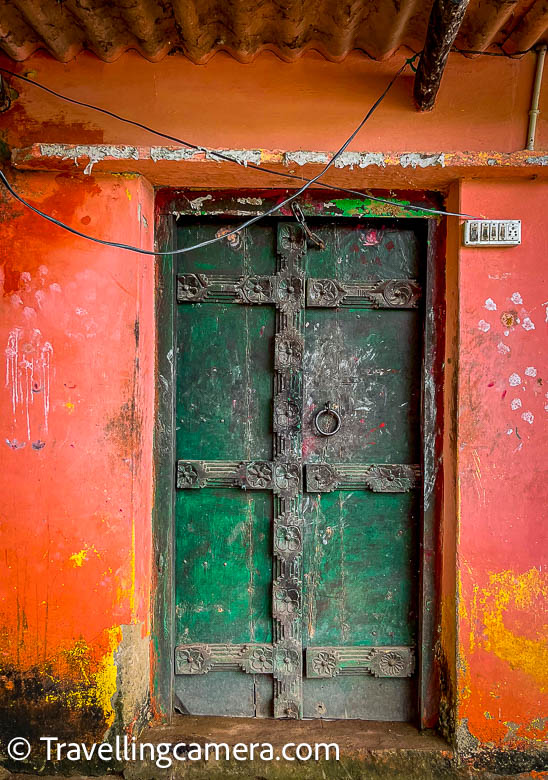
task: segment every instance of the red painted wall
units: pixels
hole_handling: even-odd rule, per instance
[[[458,461],[459,662],[458,667],[459,718],[476,740],[510,747],[528,742],[538,745],[547,733],[545,716],[548,711],[548,623],[545,603],[548,595],[548,484],[546,478],[546,454],[548,447],[548,371],[546,335],[548,326],[548,273],[545,260],[548,250],[548,223],[541,209],[548,196],[548,182],[527,180],[503,183],[462,182],[460,204],[465,211],[490,213],[495,206],[499,215],[522,219],[522,246],[509,249],[461,249],[459,266],[460,326],[457,457]]]
[[[2,506],[0,560],[3,569],[0,624],[5,688],[18,684],[17,669],[40,684],[53,676],[55,684],[42,702],[49,709],[75,701],[102,733],[112,721],[117,695],[126,701],[125,721],[130,723],[147,691],[131,689],[125,669],[124,648],[134,648],[138,670],[147,662],[151,572],[150,563],[151,456],[154,391],[153,263],[146,258],[87,244],[47,225],[10,201],[3,200],[1,259],[4,275],[0,336],[7,350],[8,381],[0,396]],[[441,527],[443,546],[441,646],[447,667],[446,692],[459,698],[452,715],[464,746],[539,744],[547,685],[542,604],[546,543],[546,376],[546,256],[548,225],[542,206],[548,183],[529,179],[527,169],[514,181],[480,181],[493,171],[486,154],[470,174],[478,179],[451,183],[448,205],[466,212],[523,219],[523,245],[515,249],[463,249],[459,222],[450,220],[447,241],[448,326],[446,380],[445,504]],[[174,56],[154,65],[130,52],[108,66],[87,53],[64,65],[40,53],[16,68],[51,86],[202,144],[231,149],[334,150],[342,142],[401,62],[401,55],[381,64],[354,53],[342,64],[329,63],[313,52],[288,65],[267,52],[250,65],[240,65],[222,53],[201,67]],[[351,149],[386,152],[510,152],[524,148],[535,56],[518,60],[490,57],[471,60],[452,54],[435,111],[423,116],[413,111],[411,72],[403,76]],[[145,180],[130,176],[87,176],[75,166],[71,175],[8,172],[23,194],[52,214],[97,236],[152,246],[152,189]],[[155,144],[155,138],[14,83],[20,96],[2,119],[1,139],[11,148],[38,142]],[[216,187],[266,183],[259,173],[213,164]],[[548,149],[547,89],[542,92],[536,154]],[[408,188],[428,186],[430,172],[420,167],[402,171]],[[351,175],[355,187],[371,185],[377,173],[356,168]],[[204,187],[211,168],[204,166],[199,184]],[[43,403],[49,375],[49,407]]]
[[[0,494],[3,500],[0,521],[1,576],[0,625],[1,703],[9,702],[10,691],[21,689],[19,701],[10,701],[17,718],[17,706],[42,718],[63,711],[82,713],[87,730],[95,722],[99,734],[113,722],[117,677],[115,657],[123,646],[122,633],[149,636],[152,472],[151,455],[154,386],[153,259],[87,243],[49,225],[4,196],[0,202],[2,281],[0,340],[3,346],[5,383],[0,394]],[[149,248],[153,245],[152,189],[138,177],[77,178],[39,174],[15,178],[19,189],[42,209],[78,227]]]

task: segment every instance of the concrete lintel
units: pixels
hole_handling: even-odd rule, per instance
[[[192,186],[196,187],[225,186],[292,187],[300,185],[298,179],[292,180],[256,171],[249,164],[265,166],[273,170],[308,177],[317,174],[330,158],[332,153],[323,151],[287,151],[254,149],[196,150],[179,146],[79,145],[38,143],[28,147],[13,149],[12,164],[16,169],[61,172],[137,173],[144,175],[154,184],[160,186]],[[437,187],[446,185],[453,180],[480,176],[484,178],[548,176],[548,152],[519,151],[510,153],[494,152],[436,152],[391,153],[369,152],[344,152],[324,179],[341,186]],[[218,158],[216,152],[233,158],[234,163]]]

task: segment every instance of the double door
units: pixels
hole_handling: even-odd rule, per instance
[[[281,220],[254,227],[179,259],[176,287],[176,441],[174,689],[177,709],[183,713],[288,718],[358,718],[380,720],[411,720],[415,709],[420,458],[421,289],[419,282],[420,245],[414,230],[398,225],[324,223],[311,238],[297,221]],[[224,223],[205,220],[179,226],[185,244],[224,234]]]

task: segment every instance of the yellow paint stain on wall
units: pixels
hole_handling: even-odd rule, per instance
[[[548,624],[539,625],[537,630],[538,640],[520,636],[507,627],[509,613],[520,611],[535,613],[537,604],[548,597],[548,579],[539,572],[535,567],[518,576],[510,571],[491,574],[489,587],[481,589],[477,594],[477,625],[483,624],[482,636],[476,636],[476,642],[486,650],[509,664],[512,668],[520,670],[534,679],[541,692],[548,691]]]
[[[115,714],[112,703],[112,698],[116,692],[117,684],[117,668],[114,660],[114,656],[122,639],[122,633],[121,628],[117,627],[108,630],[109,652],[102,658],[99,670],[95,676],[97,700],[104,712],[105,720],[110,728],[115,718]]]
[[[90,553],[95,553],[99,558],[99,554],[94,546],[87,546],[78,552],[72,554],[69,559],[75,567],[81,567],[85,561],[87,561]]]
[[[74,410],[75,406],[75,404],[69,401],[65,403],[65,407],[71,414]]]
[[[129,201],[131,201],[132,197],[132,194],[128,188],[126,188],[126,194]]]
[[[57,667],[58,679],[50,676],[51,680],[61,684],[74,679],[74,684],[70,688],[58,689],[47,693],[44,697],[46,701],[59,703],[71,710],[83,710],[89,707],[101,707],[107,729],[114,723],[115,715],[112,700],[117,688],[117,669],[114,658],[122,638],[122,629],[117,627],[106,630],[108,651],[96,662],[93,657],[93,651],[84,640],[77,641],[74,646],[63,654],[63,660]]]

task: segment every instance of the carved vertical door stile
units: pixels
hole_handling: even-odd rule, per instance
[[[303,363],[304,275],[300,264],[306,250],[305,236],[301,226],[281,223],[278,227],[277,239],[276,312],[273,421],[274,473],[290,475],[279,486],[273,497],[274,505],[273,540],[273,585],[272,598],[274,677],[274,718],[302,718],[302,496],[302,433]]]

